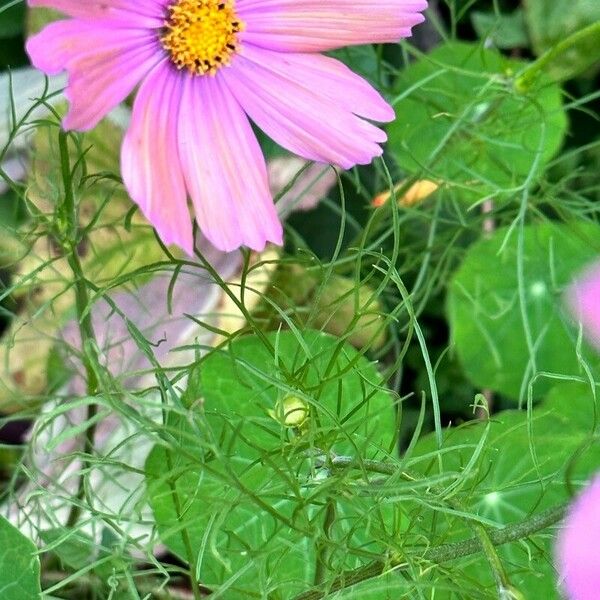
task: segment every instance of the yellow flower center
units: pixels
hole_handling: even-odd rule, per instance
[[[161,42],[177,69],[186,69],[196,75],[215,74],[221,66],[229,64],[232,56],[238,49],[237,35],[243,28],[243,24],[234,11],[234,0],[176,0],[169,5]]]

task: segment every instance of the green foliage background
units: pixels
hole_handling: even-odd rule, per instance
[[[241,251],[235,275],[223,275],[213,255],[199,253],[193,261],[162,245],[128,199],[119,176],[118,153],[127,106],[86,135],[59,133],[62,97],[42,84],[19,105],[11,71],[27,64],[22,39],[56,15],[46,10],[27,11],[23,2],[3,1],[0,8],[0,96],[8,109],[1,119],[0,176],[8,188],[0,198],[1,424],[0,549],[0,590],[5,598],[150,599],[202,598],[293,600],[325,598],[398,599],[561,598],[551,547],[565,505],[600,467],[597,380],[600,359],[563,308],[564,289],[600,252],[599,35],[568,38],[599,23],[598,3],[592,0],[443,0],[431,3],[426,23],[398,46],[352,48],[335,55],[379,87],[396,109],[384,157],[370,166],[336,173],[337,182],[315,209],[295,212],[287,221],[285,249],[256,256]],[[161,333],[143,331],[123,312],[118,300],[160,277],[171,279],[162,296],[148,299],[152,311],[169,321],[180,279],[197,275],[199,292],[209,297],[206,278],[216,281],[219,301],[198,312],[184,310],[189,328],[171,362],[161,355]],[[136,366],[118,373],[105,361],[98,326],[90,317],[105,301],[122,327]],[[408,202],[407,190],[427,180],[435,184],[431,194]],[[11,177],[5,165],[15,158],[26,165],[25,179]],[[61,332],[72,323],[85,343],[71,344]],[[283,150],[260,138],[269,159],[285,157]],[[12,439],[8,433],[24,421],[33,433]],[[372,199],[386,190],[391,198],[377,208]],[[73,191],[74,211],[64,201]]]

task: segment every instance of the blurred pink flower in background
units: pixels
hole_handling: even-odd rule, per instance
[[[282,193],[277,202],[277,209],[279,216],[283,219],[294,211],[309,211],[316,207],[321,200],[325,198],[333,187],[337,184],[338,176],[332,167],[316,163],[311,164],[297,157],[289,156],[271,159],[267,164],[272,193],[276,195]]]
[[[557,541],[556,552],[561,586],[570,600],[598,600],[600,596],[600,554],[597,549],[600,538],[600,475],[597,475],[588,486],[572,504],[563,523]],[[567,292],[567,304],[574,317],[581,323],[585,336],[600,349],[600,261],[583,273]]]
[[[165,243],[175,243],[191,255],[193,243],[187,196],[191,197],[197,221],[203,234],[218,248],[227,252],[243,245],[261,251],[267,242],[282,244],[282,230],[269,189],[265,161],[248,117],[283,147],[304,158],[346,168],[367,163],[380,154],[387,135],[368,121],[393,121],[395,112],[374,88],[339,61],[318,53],[349,45],[394,42],[411,34],[411,27],[421,22],[426,0],[422,0],[224,0],[28,0],[31,6],[50,6],[73,18],[55,22],[28,40],[27,49],[33,64],[48,75],[67,71],[70,109],[63,123],[66,129],[89,130],[141,83],[134,103],[132,119],[121,152],[122,175],[128,191]]]
[[[173,283],[173,273],[167,272],[154,276],[148,283],[130,290],[112,294],[110,303],[102,297],[92,307],[92,321],[102,360],[108,371],[125,389],[138,389],[151,386],[154,379],[153,363],[139,347],[130,333],[126,319],[132,323],[149,342],[154,361],[164,368],[182,367],[193,362],[197,351],[191,344],[208,347],[216,336],[213,332],[200,326],[191,316],[214,327],[218,325],[220,307],[223,297],[223,291],[204,269],[199,266],[195,268],[186,267],[179,272]],[[84,397],[86,393],[85,371],[79,359],[82,347],[78,324],[72,319],[60,332],[61,343],[67,343],[64,361],[74,376],[69,385],[70,394]],[[202,250],[220,276],[229,281],[235,277],[241,268],[240,253],[221,253],[204,244]],[[113,303],[119,312],[112,310]],[[172,297],[169,303],[169,289]]]
[[[600,261],[590,268],[572,285],[567,294],[567,303],[574,317],[582,324],[584,333],[591,342],[600,349]]]
[[[573,503],[569,510],[558,538],[557,547],[557,558],[561,585],[570,600],[598,600],[600,596],[600,554],[597,549],[600,538],[600,474],[590,484]]]
[[[246,323],[243,316],[205,269],[199,264],[181,269],[174,283],[171,272],[160,273],[141,286],[110,293],[110,302],[101,297],[92,307],[92,319],[103,365],[121,386],[123,394],[118,403],[128,403],[151,421],[161,419],[161,403],[158,394],[145,394],[143,402],[139,397],[129,397],[128,392],[150,389],[155,385],[154,366],[132,337],[126,320],[134,324],[150,345],[154,361],[166,369],[182,369],[220,340],[213,330],[235,331]],[[39,532],[64,526],[70,509],[68,498],[76,495],[82,463],[83,439],[78,433],[87,418],[85,371],[80,359],[82,349],[78,325],[72,319],[57,335],[65,362],[72,375],[63,391],[64,401],[46,403],[31,433],[28,458],[31,478],[9,505],[6,514],[13,524],[38,542]],[[88,480],[94,510],[106,514],[118,514],[123,518],[122,529],[135,543],[135,555],[144,556],[164,549],[157,543],[151,512],[146,502],[142,473],[147,455],[155,442],[152,436],[140,432],[138,424],[129,419],[127,410],[120,412],[102,404],[95,434],[94,452],[109,459],[105,464],[98,460]],[[282,219],[294,210],[308,210],[315,207],[337,181],[336,173],[329,167],[312,165],[295,158],[280,158],[269,164],[273,196],[288,188],[276,206]],[[224,281],[229,282],[230,291],[242,298],[240,273],[243,263],[242,254],[221,252],[200,238],[196,247]],[[252,257],[255,261],[265,260],[264,266],[255,268],[245,278],[244,302],[249,311],[269,284],[274,254],[274,249]],[[82,530],[98,541],[101,537],[101,526],[89,518]],[[181,379],[177,385],[185,387],[185,379]]]
[[[213,331],[198,324],[190,316],[213,327],[219,327],[223,308],[223,291],[202,267],[183,268],[173,284],[172,273],[161,273],[140,287],[111,294],[112,304],[101,298],[92,307],[93,324],[102,361],[107,370],[123,388],[117,404],[128,404],[151,422],[160,418],[160,397],[155,393],[144,394],[144,398],[128,396],[128,391],[150,389],[156,384],[152,364],[130,334],[126,319],[134,324],[148,342],[155,361],[165,368],[182,368],[195,360],[199,348],[211,347],[216,337]],[[9,506],[7,517],[36,541],[41,531],[64,526],[70,509],[68,498],[76,496],[82,463],[83,437],[77,433],[87,419],[85,372],[80,360],[81,344],[77,322],[71,321],[58,333],[66,365],[74,373],[63,391],[64,401],[46,402],[30,434],[28,463],[31,467],[31,480],[21,488]],[[151,513],[144,496],[143,474],[144,462],[154,442],[151,435],[143,434],[136,423],[127,417],[127,410],[122,412],[100,402],[94,447],[97,455],[105,457],[107,462],[98,461],[89,476],[88,486],[93,490],[89,500],[95,511],[106,514],[120,514],[123,518],[123,531],[135,541],[141,555],[152,551],[155,543],[151,521]],[[205,242],[200,249],[223,279],[229,282],[237,276],[242,264],[240,253],[220,253]],[[83,531],[99,541],[102,527],[87,518]],[[168,295],[172,285],[172,300],[169,306]]]

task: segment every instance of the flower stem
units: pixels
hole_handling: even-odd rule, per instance
[[[515,86],[518,91],[527,91],[538,74],[546,69],[546,67],[558,57],[562,55],[585,40],[600,36],[600,20],[588,26],[577,31],[558,43],[546,52],[522,71],[515,81]],[[593,57],[590,57],[590,65],[593,61]],[[571,76],[576,74],[574,71]]]
[[[86,392],[89,398],[98,394],[99,383],[94,364],[97,345],[91,317],[88,289],[78,251],[80,234],[78,214],[73,186],[72,176],[68,145],[68,134],[61,130],[59,134],[59,146],[61,173],[64,195],[63,202],[59,209],[60,229],[59,233],[61,243],[66,253],[66,259],[73,274],[76,311],[82,349],[82,358],[86,375]],[[84,495],[84,483],[85,473],[89,468],[89,462],[83,458],[76,501],[71,507],[67,522],[67,527],[71,527],[78,521],[81,511],[81,501]],[[86,431],[84,445],[84,450],[87,455],[93,454],[94,447],[95,427],[94,418],[97,412],[97,407],[96,403],[89,403],[87,410],[87,419],[90,424]]]
[[[202,596],[199,583],[197,577],[197,567],[198,563],[192,545],[191,539],[187,528],[184,525],[181,530],[181,536],[185,549],[188,563],[190,583],[192,588],[192,593],[195,600],[202,600]],[[176,483],[172,478],[168,478],[168,482],[177,520],[181,524],[184,512],[182,508],[177,488]],[[174,469],[171,453],[167,450],[165,454],[168,472],[172,473]],[[166,422],[162,423],[166,426]]]
[[[324,541],[317,546],[317,556],[316,560],[314,581],[315,585],[322,584],[325,578],[326,568],[328,557],[328,544]],[[329,538],[331,529],[334,523],[336,516],[336,506],[334,498],[329,498],[327,503],[323,525],[323,531],[325,540]]]
[[[507,590],[512,588],[502,563],[490,538],[490,534],[485,526],[479,522],[469,521],[469,525],[480,543],[494,577],[498,591]],[[369,460],[357,462],[353,457],[337,456],[332,458],[331,463],[332,468],[349,467],[362,468],[368,471],[389,474],[397,473],[394,465],[384,462]],[[424,478],[419,474],[402,471],[400,475],[405,481],[418,482]],[[451,498],[445,501],[451,509],[464,513],[465,509],[458,500]],[[429,486],[428,491],[442,497],[444,493],[442,489]]]
[[[407,569],[407,563],[401,556],[393,555],[383,557],[357,569],[344,573],[338,577],[326,588],[313,589],[296,596],[293,600],[320,600],[335,592],[379,576],[392,569],[398,572]],[[523,521],[497,530],[488,531],[489,541],[494,547],[526,538],[559,522],[564,516],[568,504],[561,504]],[[430,563],[439,564],[478,553],[484,550],[481,539],[476,536],[461,542],[446,544],[419,551],[419,559]]]

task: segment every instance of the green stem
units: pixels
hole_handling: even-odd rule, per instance
[[[474,522],[471,526],[475,534],[476,539],[480,542],[482,553],[485,555],[492,572],[499,598],[502,598],[507,590],[512,589],[508,576],[504,568],[502,561],[492,540],[491,535],[487,528],[480,523]]]
[[[528,90],[535,77],[559,56],[565,53],[585,40],[600,36],[600,20],[586,27],[577,31],[558,43],[527,67],[517,78],[515,84],[517,90],[522,91]],[[577,74],[572,72],[571,76]],[[591,65],[592,59],[589,60]]]
[[[334,499],[330,498],[327,504],[323,525],[323,530],[325,538],[319,545],[317,549],[317,555],[315,569],[314,585],[322,584],[325,578],[326,568],[328,558],[328,552],[329,546],[326,540],[329,538],[331,529],[334,523],[336,515],[336,504]]]
[[[196,576],[197,566],[196,556],[193,550],[189,533],[186,527],[182,525],[181,535],[187,557],[189,568],[189,574],[194,600],[202,600],[202,596],[199,583]],[[177,519],[181,524],[183,512],[176,485],[176,482],[169,478],[168,483],[170,490]],[[174,469],[173,461],[170,451],[166,449],[165,453],[168,472],[172,473]]]
[[[483,524],[470,521],[469,525],[475,534],[473,540],[479,543],[478,549],[484,553],[492,571],[499,595],[513,589],[504,568],[496,549],[496,545],[493,540],[493,536]],[[334,456],[329,459],[329,468],[354,468],[376,473],[392,475],[397,474],[406,481],[413,482],[424,481],[421,475],[404,471],[398,472],[397,467],[389,463],[371,460],[363,460],[357,461],[354,457],[342,456]],[[447,499],[446,502],[450,508],[464,514],[465,510],[459,501],[454,499]],[[439,496],[443,497],[443,490],[435,486],[429,486],[428,491]],[[362,568],[358,570],[357,574],[371,573],[374,568],[374,565],[366,565],[364,573]]]
[[[492,544],[498,546],[524,539],[562,521],[569,503],[565,503],[554,507],[521,522],[498,529],[489,531],[489,537]],[[475,537],[461,542],[447,544],[435,547],[425,553],[424,557],[429,561],[439,564],[458,558],[466,557],[481,551],[481,541]]]
[[[490,534],[484,525],[475,521],[469,521],[469,525],[479,540],[483,551],[490,566],[499,593],[512,587],[505,571],[501,560],[490,538]],[[393,464],[371,460],[362,460],[358,462],[353,457],[337,456],[331,459],[331,467],[336,468],[345,468],[350,467],[361,468],[367,471],[390,475],[396,474],[397,470]],[[419,474],[403,471],[398,474],[406,481],[415,482],[422,481],[423,477]],[[454,499],[447,499],[446,502],[451,509],[464,513],[465,509],[460,502]],[[442,489],[429,486],[428,491],[443,498],[444,493]]]
[[[293,600],[320,600],[333,593],[381,575],[385,572],[393,569],[397,572],[407,570],[407,561],[397,555],[383,557],[355,570],[347,572],[336,578],[331,585],[324,589],[313,589],[296,596]],[[568,504],[563,504],[547,510],[522,522],[489,532],[489,539],[493,547],[524,539],[557,523],[563,518]],[[437,546],[419,551],[415,559],[436,564],[440,564],[475,554],[483,550],[481,539],[476,536],[465,541]]]
[[[489,530],[481,523],[473,520],[469,520],[468,525],[472,530],[479,541],[483,552],[486,558],[492,572],[498,593],[499,598],[503,596],[503,592],[512,588],[507,574],[493,542]],[[458,501],[454,499],[445,500],[451,508],[460,512],[466,512],[464,506]]]
[[[62,226],[60,232],[61,242],[66,251],[66,258],[74,277],[74,287],[76,311],[82,349],[82,358],[86,375],[86,391],[88,398],[97,395],[99,387],[98,379],[93,363],[93,356],[96,351],[96,339],[89,307],[90,302],[87,285],[78,252],[79,239],[80,235],[78,214],[73,186],[67,134],[61,130],[59,134],[59,145],[61,172],[64,194],[63,204],[58,208]],[[77,500],[71,507],[66,526],[72,527],[77,521],[81,513],[81,501],[84,495],[84,475],[91,465],[84,457],[78,485]],[[90,403],[87,410],[87,419],[90,423],[85,435],[84,450],[87,455],[92,455],[94,450],[95,425],[94,418],[97,413],[97,404]]]

